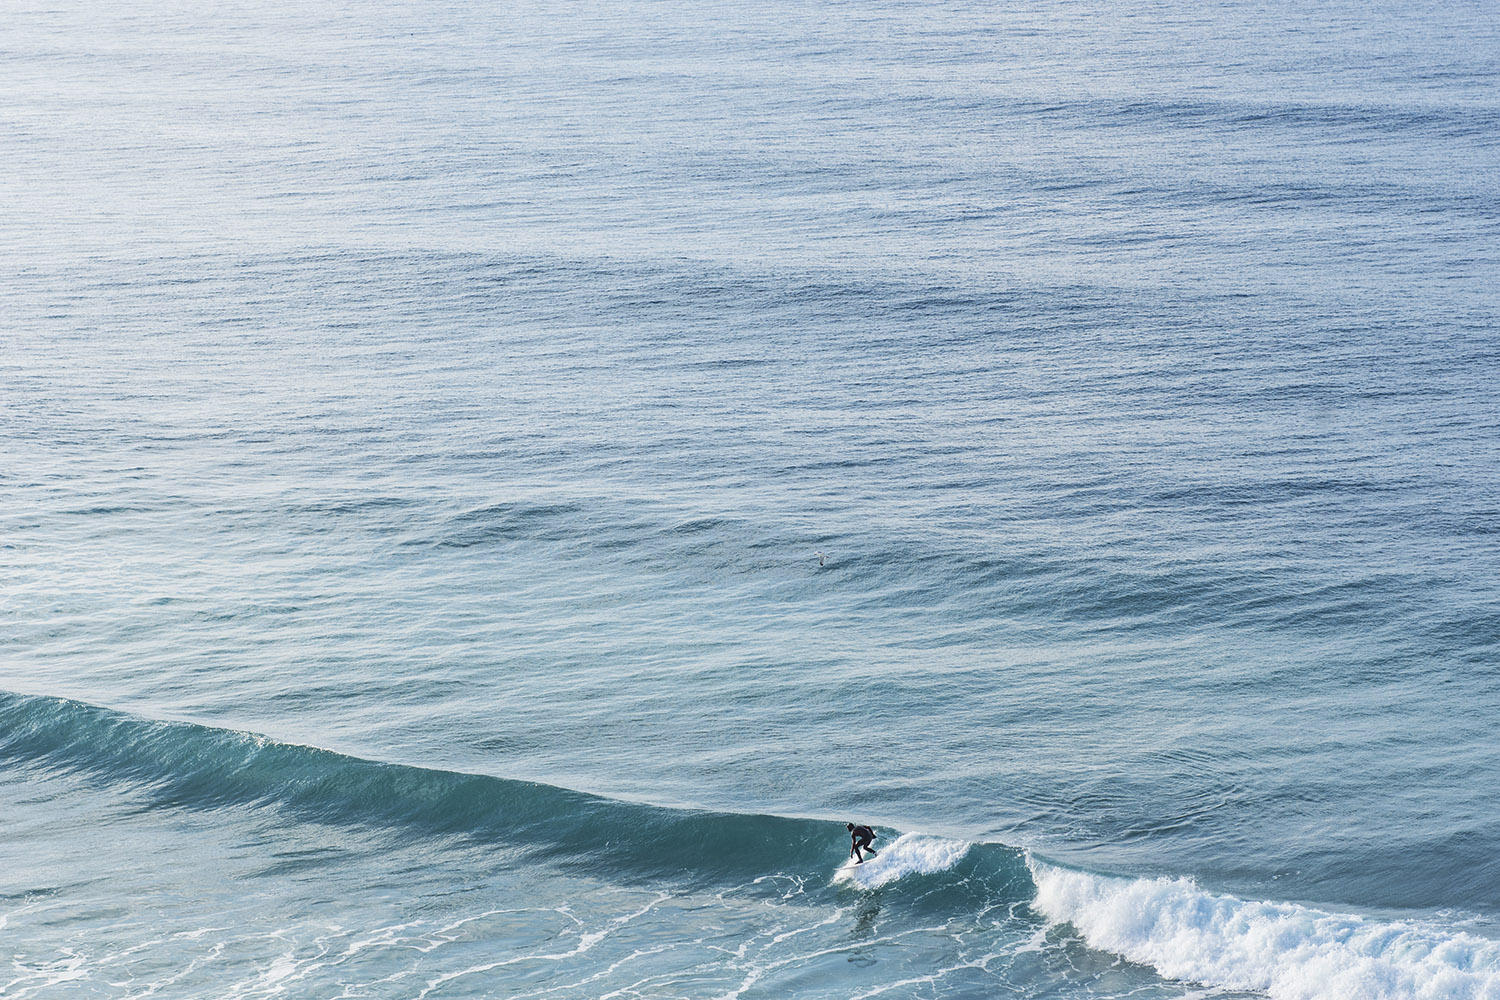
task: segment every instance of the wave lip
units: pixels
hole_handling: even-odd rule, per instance
[[[971,846],[967,843],[919,833],[906,833],[877,851],[876,855],[862,864],[848,864],[840,867],[835,875],[835,881],[849,881],[863,888],[876,888],[911,874],[931,874],[951,868],[963,858]]]
[[[1027,862],[1037,889],[1035,907],[1051,922],[1072,924],[1091,945],[1153,968],[1166,977],[1230,989],[1262,991],[1275,1000],[1472,1000],[1500,998],[1500,941],[1419,921],[1387,921],[1323,911],[1290,903],[1256,902],[1204,891],[1188,878],[1131,879],[1102,876],[1055,867],[1028,856]]]

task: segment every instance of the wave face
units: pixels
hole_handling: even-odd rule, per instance
[[[0,694],[0,760],[46,771],[66,771],[144,796],[155,806],[193,810],[244,807],[275,809],[303,821],[382,829],[394,836],[453,837],[504,846],[532,860],[611,871],[617,878],[705,880],[762,873],[772,867],[810,868],[830,853],[827,824],[765,816],[737,816],[652,808],[527,782],[368,761],[320,749],[281,743],[255,735],[187,723],[151,721],[68,700]]]
[[[1032,858],[1028,864],[1037,885],[1035,908],[1049,919],[1076,927],[1093,947],[1113,952],[1173,978],[1232,989],[1262,991],[1276,1000],[1473,1000],[1500,995],[1500,941],[1434,923],[1382,920],[1332,913],[1289,903],[1253,902],[1204,891],[1188,878],[1127,880],[1065,869]]]
[[[495,996],[531,991],[562,996],[633,994],[693,998],[784,995],[833,998],[922,988],[977,995],[1032,977],[1038,923],[1021,915],[1032,889],[1020,851],[909,834],[896,837],[855,881],[840,869],[848,848],[841,822],[658,808],[524,782],[374,761],[191,723],[154,721],[64,699],[0,694],[0,793],[13,803],[0,856],[10,874],[0,893],[0,923],[20,947],[0,983],[7,996],[48,997],[130,990],[163,996],[242,995]],[[1142,971],[1130,987],[1154,996],[1164,986]],[[1050,947],[1049,963],[1070,966],[1066,943]],[[1106,977],[1093,995],[1120,995]]]

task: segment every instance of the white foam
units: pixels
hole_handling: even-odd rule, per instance
[[[1500,1000],[1500,942],[1434,923],[1384,920],[1322,911],[1289,903],[1255,902],[1203,891],[1190,878],[1139,880],[1105,877],[1062,869],[1027,858],[1037,889],[1036,906],[1051,922],[1072,924],[1091,945],[1151,966],[1166,977],[1230,989],[1263,991],[1275,1000]]]
[[[849,864],[840,867],[834,877],[836,881],[849,881],[866,888],[875,888],[910,874],[929,874],[949,868],[958,862],[970,848],[968,843],[921,834],[907,833],[882,848],[877,848],[877,854],[862,864]]]

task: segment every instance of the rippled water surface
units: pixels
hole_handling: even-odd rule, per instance
[[[3,46],[0,346],[0,787],[0,923],[14,956],[0,991],[18,996],[1181,997],[1206,989],[1282,997],[1487,997],[1499,989],[1500,783],[1500,459],[1497,321],[1500,36],[1485,5],[762,5],[754,9],[602,4],[14,7]],[[840,874],[846,818],[879,826],[874,866]]]

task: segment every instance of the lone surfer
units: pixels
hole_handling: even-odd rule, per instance
[[[876,854],[871,845],[877,835],[870,827],[846,822],[846,829],[851,833],[851,843],[850,858],[857,858],[857,864],[862,864],[866,851],[872,856]]]

